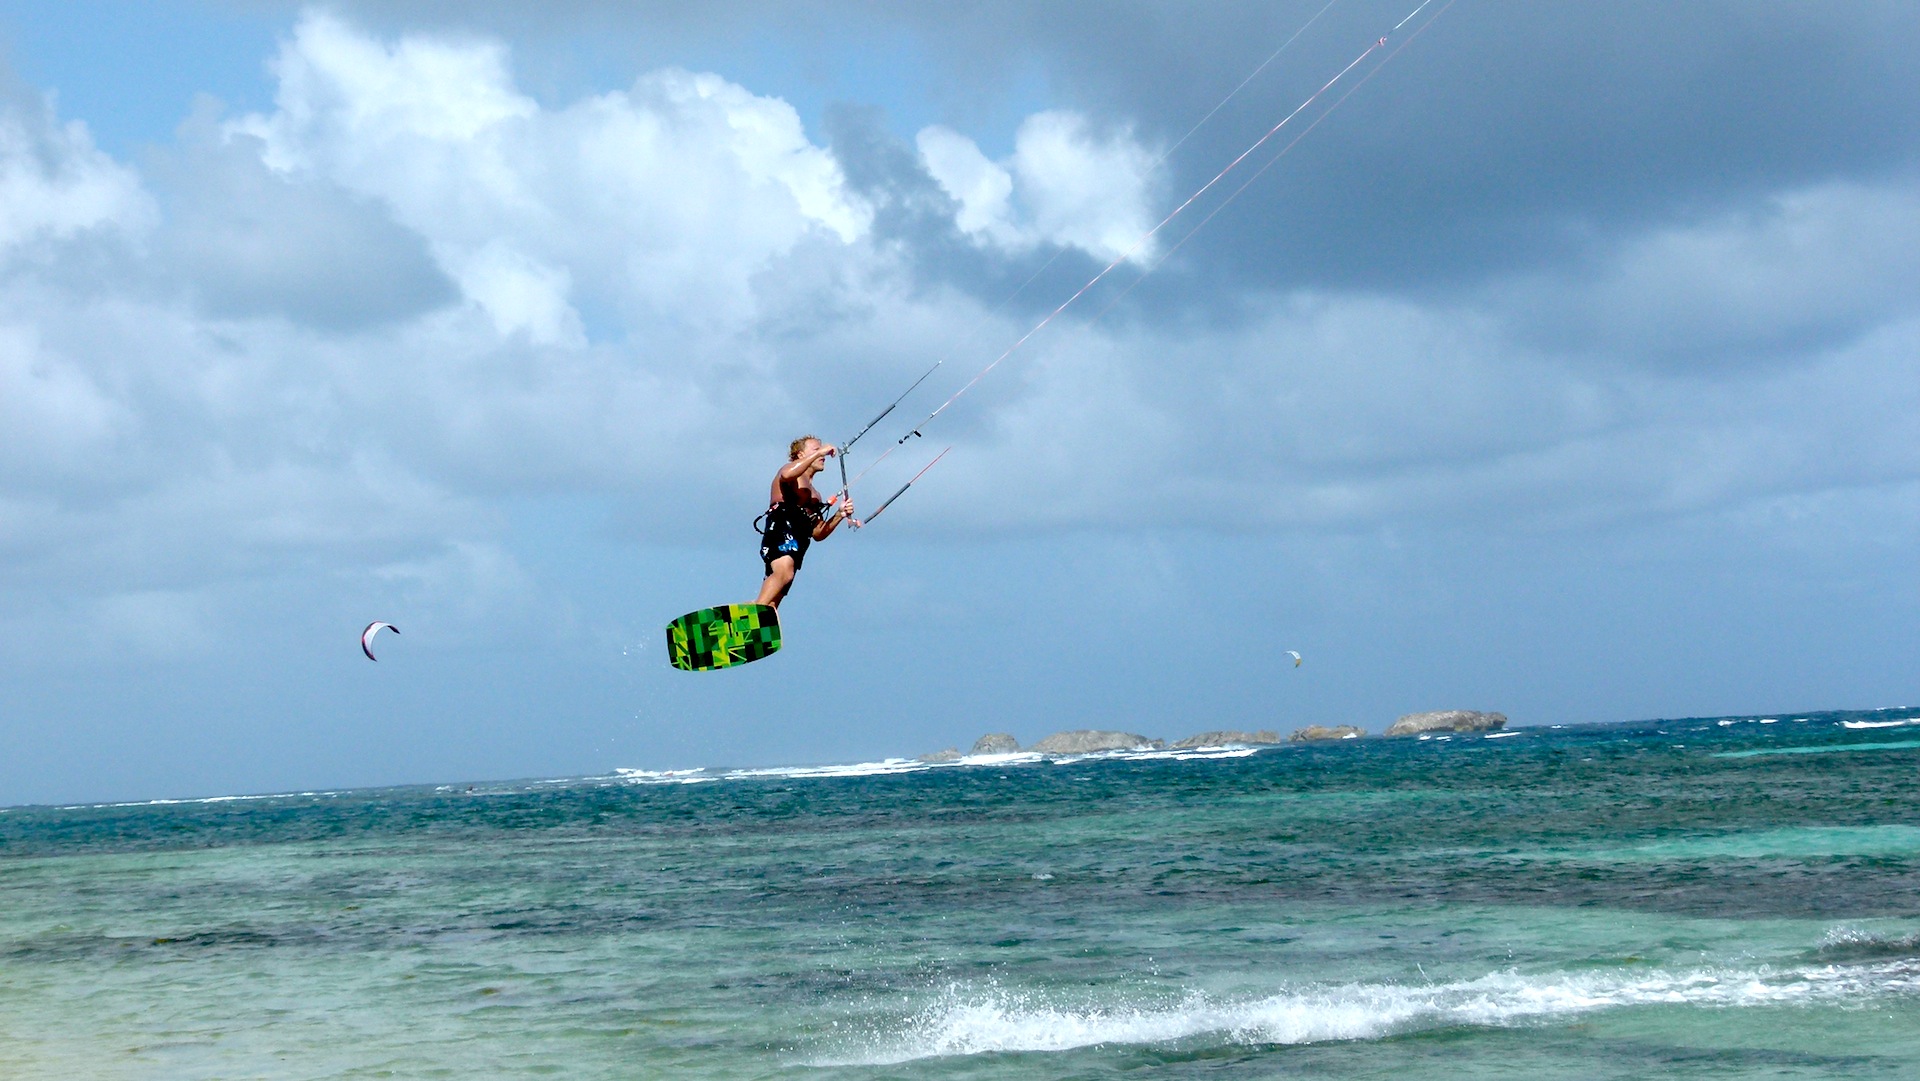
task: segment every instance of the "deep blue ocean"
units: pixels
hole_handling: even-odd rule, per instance
[[[645,1078],[1920,1078],[1920,708],[1655,722],[1281,747],[757,771],[701,771],[0,811],[0,1078],[26,1079]]]

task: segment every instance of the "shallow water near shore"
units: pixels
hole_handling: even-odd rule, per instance
[[[798,770],[627,772],[609,777],[0,811],[0,1076],[16,1079],[490,1077],[893,1078],[1304,1077],[1353,1078],[1920,1077],[1920,742],[1896,739],[1920,709],[1678,721],[1200,753],[976,760],[931,768],[903,762]]]

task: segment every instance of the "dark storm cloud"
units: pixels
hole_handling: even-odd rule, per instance
[[[826,118],[826,142],[842,169],[849,188],[868,201],[874,210],[873,234],[884,242],[902,244],[918,261],[964,259],[967,247],[953,224],[958,204],[942,190],[922,164],[913,147],[890,132],[878,107],[847,103],[830,109]]]
[[[1490,291],[1489,302],[1508,311],[1515,334],[1549,352],[1567,356],[1603,356],[1668,368],[1704,371],[1773,366],[1843,348],[1876,328],[1895,325],[1916,311],[1915,281],[1920,281],[1920,194],[1911,186],[1866,186],[1838,183],[1762,200],[1682,228],[1655,230],[1615,245],[1613,258],[1591,268],[1550,275],[1522,275]]]
[[[1920,34],[1920,11],[1903,5],[1599,4],[1520,5],[1461,2],[1428,8],[1441,17],[1304,144],[1284,169],[1288,197],[1271,201],[1278,234],[1294,235],[1329,215],[1347,233],[1390,235],[1421,227],[1418,217],[1488,222],[1658,218],[1749,192],[1879,172],[1913,160],[1920,126],[1920,70],[1909,61]],[[1047,55],[1051,74],[1080,105],[1132,116],[1148,131],[1175,138],[1319,4],[1289,5],[1003,5],[956,36],[981,51],[1024,47]],[[1413,4],[1367,0],[1335,7],[1174,159],[1191,179],[1202,179],[1264,127],[1257,119],[1282,115]]]
[[[1497,274],[1588,259],[1593,236],[1689,220],[1804,184],[1883,176],[1913,163],[1920,139],[1920,69],[1906,61],[1920,37],[1920,15],[1910,8],[1652,4],[1524,5],[1455,3],[1189,245],[1179,266],[1202,289],[1252,284],[1444,291]],[[1010,5],[954,35],[980,57],[1004,47],[1041,51],[1061,94],[1082,108],[1132,117],[1146,135],[1169,144],[1302,20],[1307,8],[1125,6]],[[1406,4],[1354,3],[1337,7],[1169,160],[1175,192],[1195,189],[1395,19]],[[1329,97],[1338,95],[1375,67],[1370,61]],[[1239,173],[1271,159],[1263,152]]]
[[[1238,279],[1287,283],[1343,281],[1363,287],[1449,283],[1465,270],[1491,272],[1564,256],[1597,226],[1674,220],[1785,187],[1880,175],[1913,163],[1920,145],[1920,9],[1900,4],[1607,3],[1532,5],[1461,0],[1434,4],[1400,34],[1402,41],[1437,14],[1436,21],[1194,244],[1207,258],[1192,261]],[[799,48],[891,31],[911,36],[923,50],[936,96],[963,97],[1006,82],[1030,61],[1042,67],[1061,105],[1131,120],[1149,138],[1171,143],[1322,6],[1322,1],[1198,5],[1112,2],[811,6],[803,12],[752,2],[703,6],[695,19],[680,5],[579,2],[531,8],[521,5],[364,2],[349,7],[387,17],[425,18],[522,35],[554,33],[571,20],[682,42],[782,29]],[[1195,187],[1414,6],[1410,0],[1349,0],[1334,7],[1169,161],[1179,191]]]

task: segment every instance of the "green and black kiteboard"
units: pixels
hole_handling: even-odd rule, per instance
[[[781,634],[776,610],[770,606],[755,604],[732,604],[698,610],[673,620],[666,628],[670,663],[676,668],[688,671],[707,671],[749,663],[772,654],[781,647]]]

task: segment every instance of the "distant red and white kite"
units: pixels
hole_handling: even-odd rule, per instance
[[[391,630],[395,635],[400,633],[397,627],[382,621],[376,621],[371,623],[366,627],[361,636],[361,642],[363,651],[369,660],[376,660],[371,648],[374,638],[381,629]]]

